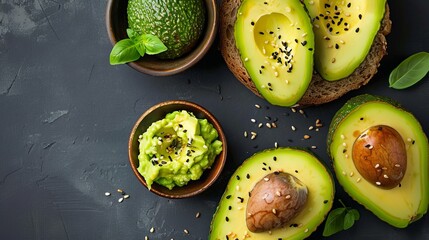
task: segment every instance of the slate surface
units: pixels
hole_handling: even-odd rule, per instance
[[[429,50],[429,3],[423,0],[407,1],[390,1],[393,29],[388,38],[388,55],[382,62],[379,73],[368,85],[332,103],[305,109],[306,117],[289,109],[271,106],[261,99],[255,96],[237,81],[226,67],[215,44],[202,61],[186,72],[170,77],[153,77],[139,73],[127,66],[110,66],[107,59],[112,45],[108,40],[104,20],[106,1],[96,0],[0,0],[0,239],[143,239],[147,235],[151,239],[206,239],[212,215],[229,178],[237,166],[256,151],[273,147],[276,140],[280,146],[318,146],[314,151],[323,161],[328,162],[325,139],[328,125],[334,113],[349,98],[361,93],[372,93],[394,98],[415,114],[425,130],[429,134],[429,88],[428,79],[406,90],[399,91],[388,88],[388,74],[400,62],[412,53]],[[195,102],[209,109],[220,121],[227,135],[229,147],[228,160],[221,177],[208,191],[194,198],[179,200],[163,199],[151,193],[139,183],[130,170],[127,155],[127,139],[132,126],[140,114],[158,102],[173,99],[183,99]],[[329,239],[429,239],[428,216],[404,229],[396,229],[382,222],[346,195],[338,185],[336,197],[360,211],[361,218],[352,229],[335,235]],[[266,116],[279,118],[277,129],[257,128],[249,119],[264,121]],[[319,118],[325,125],[319,132],[306,130]],[[132,195],[125,202],[118,203],[118,187]],[[259,132],[258,138],[252,141],[243,137],[243,131]],[[322,239],[320,229],[309,239]],[[302,140],[304,134],[310,134],[312,139]],[[106,191],[113,193],[110,197],[103,196]],[[260,104],[263,109],[256,109],[253,104]],[[297,127],[294,133],[290,128],[291,124]],[[194,218],[197,212],[201,213],[201,218]],[[189,235],[184,234],[183,229],[189,230]],[[150,233],[152,226],[156,231]]]

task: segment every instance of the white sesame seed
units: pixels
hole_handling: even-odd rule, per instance
[[[105,192],[105,196],[110,196],[112,194],[109,192]]]
[[[310,230],[307,228],[303,231],[306,233]]]
[[[304,114],[304,112],[301,108],[299,111],[300,114]]]
[[[313,130],[313,128],[315,127],[311,126],[307,129],[312,130]]]
[[[289,84],[289,81],[287,80],[284,81],[286,82],[284,83]]]
[[[345,137],[342,133],[341,135],[341,139],[344,140],[345,138]]]
[[[310,139],[312,137],[308,135],[304,135],[304,137],[302,138],[306,139]]]
[[[278,148],[278,143],[276,141],[274,144],[275,149],[276,148]]]
[[[356,182],[360,182],[361,180],[360,176],[359,178],[357,178]]]
[[[407,138],[408,143],[409,142],[412,142],[412,139],[411,138]]]
[[[183,230],[185,234],[189,234],[189,231],[186,229]]]
[[[256,120],[252,118],[251,121],[253,123],[257,122],[256,121]]]
[[[377,163],[374,167],[377,168],[379,168],[380,164]]]
[[[122,197],[118,199],[119,204],[120,203],[123,202],[124,198],[122,198]]]
[[[264,181],[268,182],[266,181],[269,181],[269,178],[265,177],[264,180]]]
[[[318,147],[316,146],[311,146],[312,149],[316,149]]]
[[[350,174],[350,177],[353,177],[354,176],[354,172],[352,172],[354,171],[350,172],[349,176]]]
[[[246,63],[249,59],[250,58],[245,58],[244,60]]]
[[[153,226],[150,230],[150,233],[153,233],[155,230]]]
[[[199,218],[201,214],[200,212],[197,212],[195,216],[197,218]]]
[[[276,195],[280,197],[281,196],[281,192],[280,191],[276,191]]]
[[[117,189],[117,192],[119,193],[123,193],[125,192],[121,189]]]
[[[124,199],[127,199],[131,196],[127,194],[128,195],[124,195]]]
[[[258,128],[260,128],[264,126],[262,125],[264,124],[260,123],[258,124]]]
[[[247,138],[248,136],[248,135],[247,131],[244,131],[244,137]]]
[[[278,73],[278,72],[274,72],[274,74],[277,78],[279,74]]]
[[[345,44],[345,41],[344,40],[340,40],[341,45],[342,44]]]
[[[291,126],[291,128],[294,132],[296,130],[295,126]]]
[[[261,108],[261,106],[257,104],[255,104],[255,107],[259,109]]]
[[[276,212],[277,214],[276,209],[273,208],[272,210],[273,214],[276,214]]]
[[[344,141],[342,144],[345,148],[347,145]]]
[[[307,36],[307,33],[304,33],[300,36],[305,37]]]
[[[236,187],[237,192],[238,191],[240,190],[240,186],[238,184]]]
[[[289,199],[291,198],[291,195],[285,195],[287,196],[284,198]]]
[[[296,109],[292,107],[291,110],[294,114],[296,111]]]
[[[266,123],[266,126],[269,128],[271,128],[271,124],[270,123]]]
[[[371,150],[372,148],[373,150],[373,147],[375,146],[371,145],[367,148]]]
[[[381,184],[382,183],[377,181],[376,184],[376,185],[380,186]]]
[[[395,164],[395,167],[400,167],[400,164]]]
[[[384,174],[383,177],[386,179],[390,178],[387,176],[389,175]]]
[[[145,240],[149,240],[148,236],[145,236],[144,240],[145,238]]]
[[[277,128],[277,127],[276,123],[272,122],[274,123],[271,123],[271,125],[273,128]]]

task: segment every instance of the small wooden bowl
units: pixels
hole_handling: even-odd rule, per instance
[[[217,131],[219,136],[219,140],[223,143],[222,151],[216,158],[210,169],[206,169],[200,179],[193,181],[192,180],[186,185],[182,187],[175,187],[171,190],[168,189],[156,183],[152,184],[150,191],[160,196],[168,198],[185,198],[194,196],[202,192],[212,185],[219,176],[225,164],[227,153],[227,143],[225,135],[219,123],[213,115],[204,108],[192,102],[177,100],[173,100],[160,103],[152,107],[142,114],[135,124],[131,132],[128,145],[128,150],[130,165],[135,175],[142,184],[147,187],[144,177],[139,173],[137,169],[139,165],[138,157],[139,151],[139,143],[138,139],[141,134],[143,134],[152,123],[161,119],[165,118],[166,114],[178,110],[185,110],[193,113],[198,118],[205,118],[212,124]]]
[[[198,61],[202,59],[209,49],[214,41],[216,36],[218,25],[218,14],[216,0],[204,0],[206,7],[206,26],[198,44],[192,51],[177,59],[167,60],[159,59],[153,56],[147,55],[134,62],[127,63],[129,66],[141,72],[155,76],[167,76],[176,74],[185,70],[195,65]],[[128,0],[108,0],[106,14],[106,25],[109,38],[112,44],[116,44],[119,40],[127,38],[126,29],[128,28],[127,11]]]

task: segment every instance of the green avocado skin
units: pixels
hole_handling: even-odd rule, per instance
[[[329,127],[327,139],[327,151],[329,155],[331,155],[330,150],[330,146],[333,140],[333,136],[335,131],[337,127],[343,120],[348,115],[357,108],[363,104],[370,102],[385,102],[390,104],[405,111],[400,104],[389,98],[380,96],[376,96],[368,94],[363,94],[352,98],[345,103],[336,113],[332,119]],[[330,156],[332,160],[333,156]]]
[[[176,0],[129,0],[127,11],[129,27],[139,34],[151,34],[157,36],[166,46],[168,50],[156,56],[162,59],[171,59],[180,57],[190,51],[197,43],[205,27],[206,15],[205,3],[201,0],[188,0],[184,1]]]

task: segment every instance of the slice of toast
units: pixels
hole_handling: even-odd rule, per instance
[[[340,80],[334,81],[326,81],[316,72],[313,73],[312,80],[305,94],[298,103],[300,105],[318,105],[332,101],[340,97],[349,91],[357,89],[368,83],[371,78],[376,74],[381,60],[387,53],[387,44],[385,36],[389,34],[391,30],[390,12],[387,3],[384,17],[382,21],[380,29],[377,34],[366,58],[354,72],[349,76]],[[235,44],[234,33],[234,27],[237,12],[242,0],[223,0],[220,9],[221,14],[220,23],[220,47],[221,53],[228,67],[232,72],[236,78],[255,94],[261,97],[259,93],[247,72],[240,58],[239,52]]]

